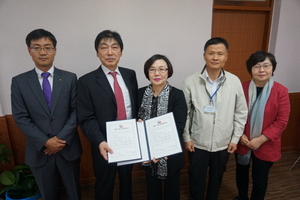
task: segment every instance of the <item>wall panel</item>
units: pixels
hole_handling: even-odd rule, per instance
[[[282,150],[285,151],[295,150],[300,151],[300,94],[299,92],[297,93],[291,93],[289,94],[291,106],[291,110],[288,124],[286,129],[283,133],[282,138]]]
[[[8,144],[12,148],[14,156],[14,162],[12,162],[11,167],[15,164],[20,164],[24,163],[24,157],[25,137],[24,135],[17,126],[10,114],[5,117],[0,117],[0,136],[1,142]],[[282,151],[300,151],[300,93],[291,93],[289,94],[291,105],[291,112],[289,122],[285,131],[282,136]],[[80,175],[82,185],[86,185],[93,184],[95,180],[93,173],[92,160],[91,153],[90,144],[79,128],[79,133],[82,144],[83,150],[83,154],[81,158],[81,177]],[[145,175],[142,169],[140,164],[135,164],[133,170],[133,177],[140,177]],[[186,160],[186,169],[188,165],[188,160],[187,153],[185,150]]]
[[[7,122],[6,117],[0,117],[0,143],[6,144],[7,147],[11,149],[11,143],[8,130],[7,127]],[[3,166],[0,162],[0,173],[5,170],[9,170],[12,169],[15,164],[15,163],[13,158],[10,162],[11,163],[7,163],[4,165]]]

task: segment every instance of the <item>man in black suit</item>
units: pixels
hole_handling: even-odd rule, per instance
[[[52,65],[56,54],[56,39],[52,33],[42,29],[36,29],[29,33],[26,38],[26,43],[28,47],[28,51],[35,64],[35,68],[29,71],[12,78],[11,91],[12,114],[18,126],[26,136],[26,144],[25,163],[30,166],[39,187],[43,200],[52,200],[60,199],[59,194],[59,184],[61,179],[66,189],[68,199],[72,200],[76,200],[80,199],[79,173],[80,162],[80,158],[82,151],[80,140],[77,131],[76,106],[76,86],[77,78],[75,74],[58,69]],[[51,97],[47,98],[44,94],[45,90],[49,92]],[[43,77],[45,73],[48,77]],[[48,88],[43,84],[48,84]]]
[[[115,81],[111,73],[117,72],[116,78],[122,92],[123,96],[122,102],[125,107],[126,115],[123,119],[136,118],[136,103],[137,81],[135,71],[117,66],[122,55],[123,45],[122,39],[118,33],[106,30],[98,34],[95,40],[95,47],[97,54],[102,64],[99,68],[81,77],[78,82],[78,98],[77,102],[78,118],[81,129],[91,143],[93,161],[94,173],[96,178],[95,189],[95,200],[101,200],[103,199],[108,200],[113,199],[113,191],[116,172],[118,172],[120,183],[120,199],[132,199],[131,178],[132,165],[127,165],[118,167],[116,163],[112,164],[108,164],[107,159],[107,152],[113,152],[106,140],[106,122],[121,119],[118,114],[120,107],[114,93],[116,90],[114,85]]]

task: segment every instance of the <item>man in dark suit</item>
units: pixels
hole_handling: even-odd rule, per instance
[[[29,71],[12,78],[11,90],[12,112],[14,118],[18,126],[26,136],[26,144],[25,163],[30,166],[39,187],[43,200],[55,200],[60,199],[59,194],[59,183],[61,179],[66,189],[68,199],[72,200],[76,200],[80,199],[79,173],[80,159],[82,152],[80,140],[77,131],[76,104],[76,89],[77,78],[75,74],[66,71],[60,70],[53,66],[53,63],[56,52],[56,40],[53,34],[43,29],[36,29],[29,33],[26,38],[26,43],[28,47],[28,51],[35,64],[35,68]],[[45,96],[44,92],[48,92],[49,98]]]
[[[118,119],[128,119],[136,117],[136,103],[137,81],[135,72],[129,69],[118,67],[119,60],[122,55],[123,45],[122,39],[118,33],[106,30],[98,34],[95,40],[95,48],[98,56],[102,64],[99,68],[81,77],[78,82],[78,98],[77,102],[78,118],[81,129],[91,143],[93,161],[94,173],[96,178],[95,189],[95,199],[99,200],[102,199],[108,200],[113,199],[113,191],[116,172],[118,172],[120,183],[120,199],[132,199],[131,182],[131,177],[132,165],[127,165],[118,167],[116,163],[112,164],[108,164],[107,159],[107,152],[113,152],[106,140],[106,121],[114,121]],[[121,103],[125,106],[126,116],[120,118],[120,108],[116,92],[115,83],[115,79],[111,73],[116,73],[117,81],[122,91],[123,97]]]

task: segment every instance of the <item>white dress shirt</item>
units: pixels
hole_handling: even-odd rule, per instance
[[[212,99],[212,103],[216,108],[216,104],[215,103],[217,98],[217,94],[216,90],[217,92],[218,87],[221,82],[223,78],[223,74],[222,70],[220,75],[216,80],[212,81],[209,76],[206,70],[205,71],[205,75],[207,79],[208,87],[209,89],[210,87],[210,91],[209,91],[211,96],[216,92],[216,93],[213,97]]]

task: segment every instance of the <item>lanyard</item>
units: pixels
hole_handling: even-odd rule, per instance
[[[221,83],[216,90],[212,95],[211,97],[210,95],[210,103],[209,101],[210,105],[212,103],[212,99],[217,92],[221,86]]]

